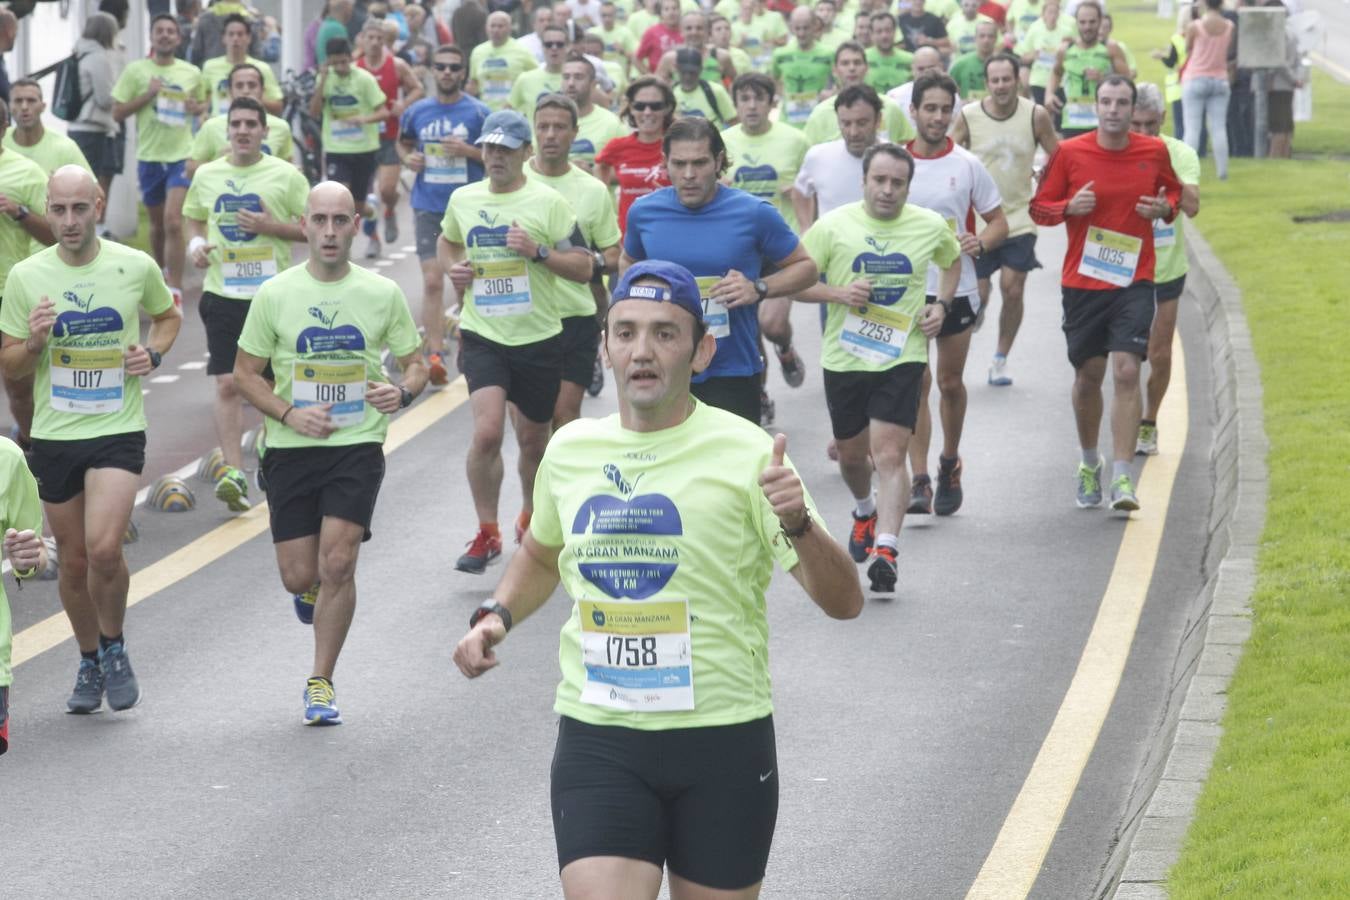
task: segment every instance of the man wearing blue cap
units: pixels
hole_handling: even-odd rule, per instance
[[[502,551],[497,509],[503,472],[501,453],[508,400],[520,413],[513,418],[519,449],[519,462],[524,508],[516,524],[517,543],[529,524],[534,474],[548,440],[561,378],[562,356],[559,278],[583,284],[592,278],[594,262],[567,201],[556,190],[524,176],[523,167],[530,150],[531,127],[521,113],[504,109],[487,116],[476,143],[481,145],[486,179],[458,189],[450,197],[437,246],[437,256],[464,302],[461,320],[461,368],[468,384],[475,428],[465,464],[480,528],[455,566],[458,570],[480,575]]]
[[[759,423],[761,412],[761,359],[757,305],[768,297],[792,296],[817,281],[817,267],[776,208],[765,200],[718,182],[729,166],[722,135],[707,119],[683,118],[669,128],[664,139],[665,166],[673,185],[638,199],[629,212],[619,271],[641,259],[666,259],[682,264],[694,274],[700,289],[707,328],[718,344],[710,366],[694,376],[693,393],[699,399]],[[765,276],[766,263],[773,263],[775,272]]]
[[[691,397],[691,378],[710,364],[717,346],[706,324],[700,287],[689,270],[665,261],[634,263],[620,279],[607,314],[604,350],[617,387],[619,412],[603,419],[579,419],[561,429],[549,445],[535,481],[535,515],[493,598],[477,608],[453,658],[466,677],[477,677],[499,662],[494,650],[514,624],[541,607],[561,581],[575,605],[559,639],[563,677],[554,702],[560,721],[551,788],[555,836],[565,897],[656,898],[667,866],[673,896],[756,897],[764,875],[777,814],[778,778],[767,655],[765,593],[775,561],[793,576],[828,616],[843,619],[859,615],[863,602],[855,568],[844,551],[815,519],[814,506],[785,453],[786,440]]]

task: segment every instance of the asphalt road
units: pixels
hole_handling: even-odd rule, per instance
[[[502,649],[503,665],[475,683],[462,679],[449,660],[471,609],[489,595],[503,567],[476,578],[451,568],[474,525],[462,472],[470,418],[465,404],[391,454],[370,543],[361,550],[360,609],[335,679],[346,726],[302,728],[300,695],[313,651],[309,630],[296,622],[263,534],[147,599],[128,614],[128,645],[146,694],[137,710],[78,718],[62,714],[77,660],[69,640],[19,666],[12,694],[11,751],[0,763],[5,896],[62,897],[93,888],[107,897],[559,897],[548,802],[558,630],[569,608],[561,595],[514,632]],[[983,384],[994,323],[976,335],[968,369],[970,408],[964,445],[966,504],[955,518],[907,521],[901,540],[901,584],[895,600],[870,599],[859,621],[828,621],[781,572],[769,592],[782,806],[764,896],[784,898],[960,898],[986,857],[1064,696],[1112,570],[1124,523],[1101,511],[1079,511],[1072,500],[1077,452],[1068,398],[1071,375],[1059,330],[1057,273],[1063,235],[1051,230],[1040,241],[1047,268],[1031,278],[1026,322],[1014,354],[1016,386],[996,389]],[[1182,319],[1191,402],[1189,435],[1152,584],[1120,690],[1031,894],[1047,898],[1089,897],[1109,852],[1136,771],[1160,716],[1188,603],[1198,586],[1210,500],[1208,366],[1201,319],[1183,300]],[[770,384],[792,455],[837,537],[845,536],[852,502],[825,453],[829,429],[817,366],[803,387],[790,391],[775,370]],[[183,370],[178,381],[150,386],[151,476],[183,464],[212,447],[208,383],[196,370]],[[137,510],[141,539],[126,549],[134,572],[224,523],[230,516],[198,482],[199,509],[178,515]],[[16,633],[60,611],[53,583],[10,590]],[[168,368],[201,359],[205,344],[193,309]],[[820,357],[814,308],[795,313],[800,347],[812,363]],[[383,268],[417,299],[415,255]],[[508,522],[519,504],[519,487],[508,475],[500,517]],[[614,410],[609,386],[585,414]]]

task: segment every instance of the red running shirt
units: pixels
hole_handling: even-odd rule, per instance
[[[363,54],[357,60],[357,66],[367,71],[375,77],[386,97],[386,109],[391,108],[394,102],[398,99],[401,87],[401,82],[393,54],[386,51],[383,64],[374,69],[370,68]],[[380,134],[381,138],[387,140],[397,140],[399,121],[395,116],[384,119]]]
[[[1061,142],[1050,157],[1029,210],[1032,220],[1043,226],[1066,225],[1068,244],[1063,263],[1062,286],[1088,290],[1117,290],[1123,285],[1082,274],[1083,254],[1089,235],[1097,246],[1110,245],[1121,248],[1135,238],[1140,240],[1131,283],[1153,280],[1155,261],[1152,222],[1134,210],[1143,195],[1155,196],[1162,187],[1175,213],[1179,208],[1182,187],[1171,166],[1168,151],[1160,138],[1130,133],[1128,147],[1115,152],[1099,146],[1096,131]],[[1066,216],[1066,207],[1075,194],[1091,181],[1096,198],[1096,208],[1087,216]],[[1114,267],[1122,279],[1130,261],[1128,247],[1124,256],[1113,260],[1110,253],[1088,254],[1105,266],[1096,270],[1105,273]]]
[[[615,170],[619,189],[618,216],[621,231],[626,230],[626,220],[629,209],[635,200],[671,184],[664,166],[662,142],[658,140],[648,143],[641,142],[635,133],[624,137],[610,140],[596,156],[596,164],[611,166]]]
[[[660,22],[649,27],[643,34],[633,57],[647,60],[648,73],[655,73],[661,59],[665,52],[683,43],[683,37],[679,29],[669,29]]]

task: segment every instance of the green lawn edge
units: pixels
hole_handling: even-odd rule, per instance
[[[1265,427],[1270,440],[1268,505],[1252,605],[1253,631],[1231,684],[1221,743],[1178,862],[1167,880],[1173,898],[1350,898],[1350,317],[1345,295],[1350,286],[1350,222],[1295,223],[1294,218],[1350,210],[1350,88],[1318,70],[1313,77],[1314,121],[1295,126],[1295,160],[1233,160],[1228,182],[1218,182],[1207,159],[1197,226],[1241,289],[1244,307],[1261,373]],[[1139,61],[1141,79],[1162,83],[1164,70],[1147,52],[1165,46],[1173,24],[1148,9],[1114,9],[1117,38],[1127,41]]]

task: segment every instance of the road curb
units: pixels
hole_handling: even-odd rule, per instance
[[[1251,630],[1250,600],[1255,586],[1256,556],[1265,519],[1268,442],[1264,431],[1260,374],[1245,318],[1240,291],[1202,236],[1188,227],[1187,240],[1190,269],[1186,290],[1204,314],[1211,353],[1214,423],[1211,456],[1214,490],[1203,563],[1206,583],[1193,602],[1171,675],[1172,687],[1146,759],[1137,776],[1113,852],[1107,861],[1096,897],[1118,900],[1159,900],[1168,896],[1165,877],[1180,855],[1183,840],[1193,820],[1196,803],[1218,748],[1229,683]]]

